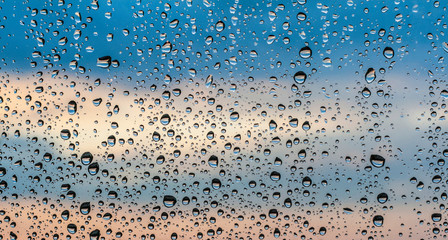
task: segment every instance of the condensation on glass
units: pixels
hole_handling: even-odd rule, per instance
[[[174,1],[96,0],[81,1],[47,0],[43,1],[1,1],[0,6],[0,133],[0,239],[344,239],[446,239],[448,230],[446,216],[447,185],[445,161],[448,157],[446,107],[448,92],[445,57],[448,53],[446,6],[442,1],[305,1],[251,1],[183,0]]]

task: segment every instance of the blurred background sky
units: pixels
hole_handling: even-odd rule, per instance
[[[425,239],[446,237],[446,199],[445,160],[448,155],[447,145],[446,100],[448,96],[444,58],[448,51],[445,14],[447,5],[442,1],[346,1],[319,2],[311,1],[114,1],[5,1],[0,4],[1,83],[0,90],[1,133],[0,192],[3,204],[0,208],[0,234],[5,239],[98,238],[97,232],[103,239],[198,239]],[[370,161],[377,154],[385,161],[383,165]],[[163,200],[170,196],[177,200],[173,206]],[[88,212],[81,210],[83,202],[91,206]]]

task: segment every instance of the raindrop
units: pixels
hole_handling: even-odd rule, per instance
[[[390,59],[394,57],[394,50],[390,47],[386,47],[383,52],[384,57],[388,59]]]
[[[239,113],[237,112],[232,112],[230,116],[230,120],[233,121],[237,121],[239,118]]]
[[[433,222],[440,222],[442,218],[442,214],[438,213],[435,213],[431,215],[431,218]]]
[[[310,130],[311,127],[309,122],[307,121],[305,121],[302,125],[302,129],[306,131]]]
[[[71,116],[72,115],[76,114],[77,110],[77,105],[75,101],[70,101],[68,104],[68,112]]]
[[[307,187],[311,186],[312,182],[311,178],[308,177],[304,177],[302,180],[302,185],[305,187]]]
[[[374,154],[373,153],[370,157],[370,161],[373,166],[379,168],[383,167],[385,163],[385,158],[382,157],[382,156]]]
[[[83,165],[88,165],[92,162],[93,158],[93,156],[90,152],[87,152],[83,153],[81,157],[81,161]]]
[[[279,181],[281,178],[281,174],[279,172],[275,171],[273,171],[270,175],[271,180],[274,181]]]
[[[362,90],[362,94],[364,98],[369,98],[371,95],[371,91],[366,87]]]
[[[300,72],[295,73],[294,77],[294,81],[299,84],[304,84],[307,78],[306,74],[302,71],[298,71]]]
[[[111,64],[111,57],[109,56],[103,56],[105,57],[101,57],[97,59],[97,66],[101,68],[108,68]]]
[[[218,167],[218,161],[219,161],[217,157],[213,155],[209,158],[208,162],[209,166],[212,166],[210,167],[214,168]]]
[[[71,136],[71,134],[69,130],[67,129],[63,129],[62,131],[61,129],[60,135],[63,140],[68,140]]]
[[[220,21],[219,21],[215,24],[215,28],[217,32],[222,32],[224,30],[225,26],[224,22]]]
[[[168,114],[164,114],[161,118],[160,122],[161,120],[162,125],[168,125],[170,123],[171,119],[169,115]]]
[[[100,240],[101,235],[99,230],[97,229],[93,231],[88,235],[90,236],[90,240]]]
[[[96,175],[99,171],[99,164],[97,163],[93,163],[89,165],[88,170],[89,174],[93,176],[94,175]]]
[[[312,50],[307,46],[305,47],[304,47],[299,51],[299,55],[303,58],[306,59],[311,57],[312,55]]]
[[[443,42],[442,45],[444,51],[448,53],[448,43],[447,42]]]
[[[168,208],[172,208],[176,203],[177,201],[175,197],[170,195],[166,195],[165,197],[164,195],[163,202],[164,206]]]
[[[383,224],[384,220],[383,216],[377,215],[373,217],[373,224],[378,227],[381,227]]]
[[[370,84],[371,83],[376,79],[376,76],[375,69],[371,68],[369,68],[366,73],[365,76],[365,78],[366,82]]]
[[[85,202],[81,204],[80,208],[80,212],[84,215],[88,215],[90,213],[91,209],[91,207],[90,202]]]
[[[379,203],[383,204],[388,201],[388,195],[385,193],[380,193],[379,195],[378,193],[377,200]]]

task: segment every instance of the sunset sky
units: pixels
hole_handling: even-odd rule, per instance
[[[446,199],[445,160],[448,156],[446,114],[447,88],[444,58],[448,51],[446,40],[445,6],[437,1],[336,1],[331,3],[308,1],[136,1],[53,1],[16,1],[0,3],[1,76],[0,81],[1,142],[0,159],[0,235],[5,239],[77,239],[423,239],[446,238]]]

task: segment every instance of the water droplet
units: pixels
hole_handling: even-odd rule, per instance
[[[61,129],[60,135],[63,140],[68,140],[71,136],[71,134],[69,130],[67,129],[63,129],[62,131]]]
[[[88,165],[92,162],[93,158],[93,156],[90,152],[87,152],[83,153],[81,157],[81,161],[83,165]]]
[[[307,17],[305,13],[301,12],[296,15],[298,16],[296,16],[299,21],[302,21],[306,20]]]
[[[366,82],[370,84],[371,83],[376,79],[376,76],[375,69],[371,68],[369,68],[366,73],[365,76],[365,78]]]
[[[230,116],[230,120],[233,121],[237,121],[239,118],[239,113],[237,112],[232,112]]]
[[[178,26],[179,22],[179,20],[177,19],[175,19],[171,21],[169,25],[171,29],[172,28],[176,28]]]
[[[332,62],[331,58],[327,58],[329,57],[323,59],[323,66],[327,68],[331,67],[332,66]]]
[[[385,163],[385,158],[382,157],[382,156],[374,154],[373,153],[370,157],[370,161],[373,166],[379,168],[383,167]]]
[[[323,236],[325,235],[327,231],[325,227],[321,227],[319,230],[319,234]]]
[[[76,114],[77,110],[77,105],[75,101],[70,101],[68,104],[68,112],[71,116],[72,115]]]
[[[165,53],[170,53],[172,49],[172,45],[171,42],[168,41],[164,43],[162,47],[162,52]]]
[[[212,180],[212,188],[216,190],[220,188],[221,188],[221,181],[218,179],[216,178]]]
[[[172,208],[176,203],[177,201],[175,197],[170,195],[166,195],[165,197],[164,195],[163,202],[164,206],[168,208]]]
[[[274,219],[278,217],[278,211],[275,209],[270,209],[268,214],[270,218]]]
[[[307,79],[307,75],[302,71],[297,72],[294,76],[294,79],[296,83],[301,84],[305,83],[306,79]]]
[[[448,53],[448,43],[447,42],[443,42],[442,45],[443,50]]]
[[[95,230],[94,230],[89,234],[90,240],[100,240],[101,235],[99,230],[97,229]]]
[[[311,127],[309,122],[307,121],[305,121],[302,125],[302,129],[306,131],[310,130]]]
[[[306,59],[311,57],[312,55],[312,50],[307,46],[305,47],[304,47],[299,51],[299,55],[303,58]]]
[[[101,68],[108,68],[111,64],[111,57],[109,56],[103,56],[105,57],[101,57],[97,59],[97,66]]]
[[[171,119],[169,115],[168,114],[164,114],[161,118],[160,123],[161,121],[162,125],[168,125],[170,123]]]
[[[371,96],[371,92],[367,87],[362,90],[362,94],[364,98],[369,98]]]
[[[68,210],[64,210],[61,214],[61,218],[66,221],[69,219],[70,214]]]
[[[102,103],[102,99],[101,98],[97,98],[92,101],[95,107],[97,107]]]
[[[344,213],[348,214],[352,214],[353,212],[354,211],[350,208],[343,208]]]
[[[207,88],[211,86],[213,82],[213,75],[209,75],[206,80],[205,85]]]
[[[217,157],[213,155],[209,158],[208,163],[212,168],[214,168],[218,167],[218,163],[219,161]]]
[[[289,121],[289,125],[294,128],[297,127],[298,127],[298,119],[297,118],[293,118]]]
[[[275,171],[273,171],[272,173],[271,171],[270,177],[272,181],[279,181],[281,178],[281,174],[279,172]]]
[[[378,193],[377,200],[379,203],[383,204],[388,201],[388,195],[385,193],[380,193],[379,195]]]
[[[394,50],[390,47],[386,47],[383,52],[384,57],[388,59],[390,59],[394,57]]]
[[[89,174],[92,175],[92,176],[97,174],[99,170],[99,164],[97,163],[93,163],[89,165],[88,170]]]
[[[431,215],[431,218],[433,222],[440,222],[442,218],[442,214],[438,213],[435,213]]]
[[[308,177],[304,177],[302,180],[302,185],[305,187],[307,187],[311,186],[312,182],[311,178]]]
[[[74,224],[68,224],[67,229],[67,231],[71,234],[75,234],[77,231],[77,226]]]
[[[272,119],[269,123],[269,128],[271,131],[276,129],[277,127],[277,123],[273,120]]]
[[[215,24],[215,28],[217,32],[222,32],[224,30],[225,26],[224,22],[220,21],[219,21]]]
[[[374,216],[373,220],[373,224],[378,227],[381,227],[383,224],[384,220],[383,216],[377,215],[375,216]]]
[[[81,204],[80,208],[80,212],[84,215],[88,215],[90,213],[91,209],[91,207],[90,202],[85,202]]]

